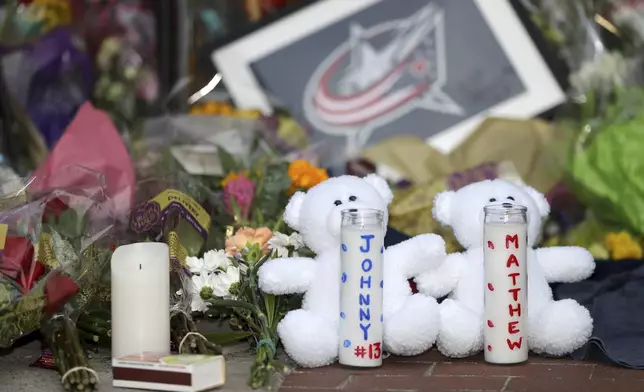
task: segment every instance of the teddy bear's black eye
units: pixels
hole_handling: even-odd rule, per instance
[[[514,201],[515,201],[515,198],[511,196],[508,196],[507,199]]]
[[[338,200],[337,200],[333,203],[337,206],[338,206],[342,204],[342,201]]]
[[[357,197],[355,196],[350,196],[349,198],[349,202],[350,201],[352,202],[357,200]]]
[[[491,198],[490,197],[489,202],[495,202],[498,200],[495,198]]]

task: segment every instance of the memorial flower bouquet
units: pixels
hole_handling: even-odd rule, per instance
[[[644,234],[644,203],[638,195],[643,184],[637,174],[642,170],[644,163],[641,158],[642,141],[644,134],[644,88],[640,74],[641,58],[627,57],[618,52],[601,52],[595,58],[584,63],[580,70],[570,75],[573,114],[559,120],[558,124],[562,129],[562,137],[567,139],[562,145],[571,145],[565,166],[565,179],[575,195],[599,221],[618,231],[625,229],[637,234]]]
[[[641,108],[644,101],[641,48],[644,41],[644,17],[644,10],[642,1],[614,0],[559,2],[548,0],[522,0],[535,19],[553,39],[569,70],[569,104],[565,106],[556,122],[560,129],[557,133],[559,139],[552,145],[563,159],[565,182],[575,196],[601,224],[607,226],[606,232],[628,230],[635,234],[642,234],[644,225],[644,203],[639,195],[642,185],[638,175],[644,163],[640,157],[644,113]]]
[[[249,164],[245,164],[221,148],[219,154],[226,176],[219,181],[218,188],[222,190],[224,211],[232,220],[232,227],[272,227],[276,230],[280,230],[282,223],[282,214],[290,196],[297,190],[306,190],[327,179],[328,175],[327,171],[314,165],[306,160],[300,159],[290,162],[267,155],[261,155]]]
[[[109,338],[109,327],[92,331],[80,329],[81,325],[95,324],[95,320],[86,313],[89,306],[109,301],[109,288],[106,284],[105,273],[111,253],[112,231],[115,227],[109,204],[101,185],[91,186],[87,183],[83,187],[35,191],[30,186],[33,181],[17,192],[3,198],[3,210],[0,214],[0,243],[4,243],[4,249],[0,263],[0,347],[10,347],[20,338],[41,329],[47,345],[53,354],[40,360],[35,364],[45,367],[56,366],[66,388],[72,390],[91,390],[97,387],[98,379],[95,373],[89,366],[80,338],[88,335]],[[91,172],[99,179],[101,175]]]
[[[238,229],[226,239],[226,249],[207,251],[202,259],[189,259],[188,264],[193,276],[193,310],[200,311],[214,317],[224,314],[228,315],[232,332],[206,335],[208,339],[224,343],[248,339],[256,353],[255,361],[252,367],[249,383],[252,388],[269,387],[275,380],[275,375],[287,368],[279,360],[277,351],[279,340],[276,328],[279,322],[287,312],[299,306],[300,296],[274,296],[263,293],[259,290],[257,272],[263,263],[272,258],[293,256],[300,252],[306,252],[299,234],[295,232],[290,235],[272,231],[266,227],[255,228],[244,227]]]
[[[277,359],[278,337],[276,331],[277,324],[286,313],[298,305],[299,297],[276,297],[262,293],[257,286],[257,271],[264,262],[273,257],[286,257],[297,252],[310,252],[303,247],[301,238],[297,232],[283,233],[278,230],[287,230],[282,221],[282,214],[291,194],[297,190],[305,190],[328,178],[326,171],[304,160],[296,160],[289,163],[264,154],[258,154],[248,164],[228,153],[223,147],[219,149],[221,164],[227,174],[213,186],[215,193],[221,196],[220,202],[213,204],[218,221],[212,223],[206,249],[212,249],[204,253],[202,257],[186,257],[185,265],[191,277],[191,284],[182,290],[182,298],[188,298],[184,293],[190,295],[190,311],[204,314],[211,318],[228,318],[233,331],[225,334],[207,334],[208,340],[219,344],[248,339],[256,353],[256,361],[252,369],[250,384],[253,388],[268,386],[274,380],[273,376],[284,366]]]

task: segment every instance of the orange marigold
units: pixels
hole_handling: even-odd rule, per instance
[[[326,170],[313,165],[309,162],[305,160],[295,160],[289,165],[288,174],[291,179],[292,183],[290,190],[291,193],[298,189],[308,189],[324,181],[329,178],[328,174]]]

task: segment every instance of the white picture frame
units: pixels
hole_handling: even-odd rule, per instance
[[[525,88],[525,92],[468,117],[427,138],[427,142],[441,152],[448,153],[469,135],[488,116],[498,116],[516,118],[531,118],[565,102],[565,94],[508,0],[469,0],[475,3]],[[223,81],[235,104],[244,109],[258,109],[267,114],[273,113],[272,98],[267,95],[254,74],[251,65],[255,62],[272,54],[345,18],[365,10],[386,0],[320,0],[233,42],[215,51],[212,55],[212,60],[223,77]]]

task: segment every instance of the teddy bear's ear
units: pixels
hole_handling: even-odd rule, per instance
[[[304,192],[298,191],[293,194],[290,199],[285,209],[283,216],[284,221],[290,226],[293,230],[300,231],[300,221],[302,205],[306,195]]]
[[[529,186],[525,185],[524,184],[523,188],[526,193],[533,199],[537,206],[539,213],[540,217],[545,217],[549,215],[550,211],[550,207],[549,203],[544,195],[535,189]]]
[[[363,178],[367,183],[374,187],[381,197],[385,200],[388,206],[392,202],[393,198],[393,194],[386,180],[379,176],[375,174],[370,174]]]
[[[445,191],[437,194],[434,200],[433,207],[432,211],[434,219],[443,225],[447,226],[451,226],[451,211],[452,201],[454,197],[455,193],[454,191]]]

